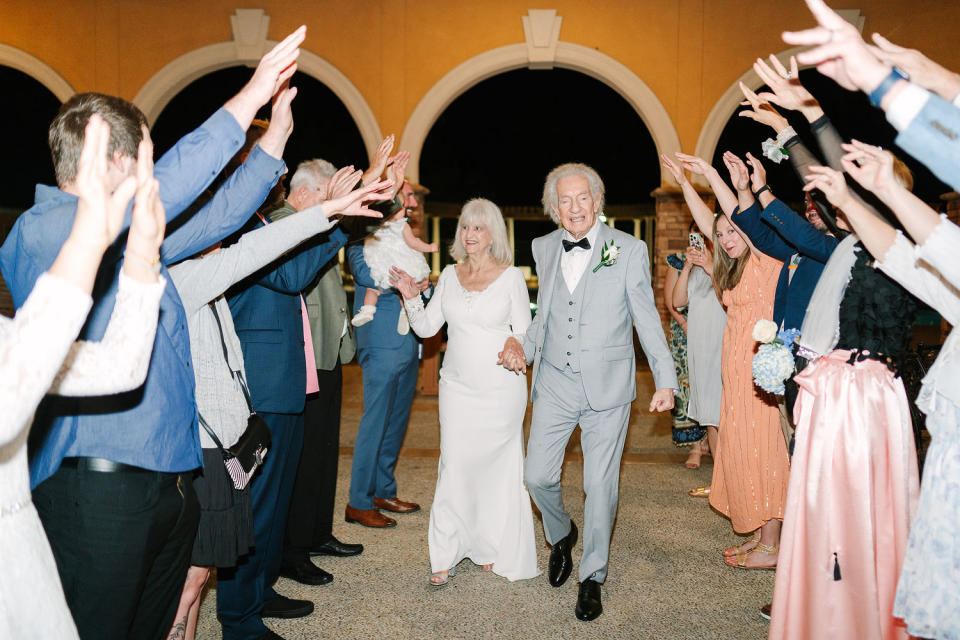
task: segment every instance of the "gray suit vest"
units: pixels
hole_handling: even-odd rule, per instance
[[[550,309],[544,310],[548,313],[541,356],[555,367],[562,370],[569,366],[573,372],[580,373],[580,323],[585,285],[589,275],[589,266],[585,271],[573,293],[569,292],[562,272],[557,274],[554,293],[551,297]]]

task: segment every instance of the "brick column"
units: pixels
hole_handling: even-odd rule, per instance
[[[692,217],[683,197],[682,191],[676,186],[663,186],[650,193],[656,202],[655,206],[656,214],[655,247],[651,248],[651,259],[653,263],[653,287],[656,303],[666,330],[669,330],[669,316],[664,303],[663,290],[663,283],[666,271],[669,267],[666,262],[666,258],[669,254],[684,250],[689,244],[688,230]],[[706,205],[712,210],[716,201],[711,190],[698,186],[698,190]]]

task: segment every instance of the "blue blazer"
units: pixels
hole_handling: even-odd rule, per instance
[[[776,198],[762,211],[757,203],[745,210],[734,214],[734,221],[750,238],[755,247],[760,251],[783,262],[775,294],[773,321],[780,327],[800,329],[813,291],[828,259],[838,244],[839,240],[818,230],[810,223]],[[791,256],[799,254],[800,258],[792,279],[789,278]]]
[[[960,163],[956,162],[960,154],[960,109],[937,95],[928,92],[928,97],[921,110],[899,134],[895,140],[896,144],[920,161],[940,179],[956,190],[960,190]]]
[[[300,292],[315,280],[318,273],[337,253],[347,240],[347,234],[338,227],[283,257],[233,287],[226,293],[235,328],[242,347],[245,371],[253,405],[258,412],[296,414],[303,410],[305,401],[306,372]],[[258,219],[254,229],[264,225]]]
[[[355,329],[355,336],[358,350],[369,348],[397,349],[411,342],[416,342],[416,338],[412,331],[405,335],[400,335],[397,331],[398,316],[402,311],[402,305],[395,290],[391,290],[385,295],[381,295],[377,304],[377,310],[372,321]],[[353,312],[354,316],[359,312],[367,288],[377,288],[363,255],[363,241],[348,245],[346,252],[355,286]]]

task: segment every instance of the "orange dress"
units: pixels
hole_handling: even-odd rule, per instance
[[[721,368],[722,390],[718,448],[714,467],[710,505],[731,519],[734,531],[741,533],[752,532],[769,520],[783,518],[789,476],[789,457],[780,424],[780,416],[775,397],[753,385],[752,360],[758,346],[751,334],[757,319],[772,319],[775,292],[782,262],[755,252],[750,258],[737,287],[723,293],[722,301],[727,310],[727,321],[723,339]]]

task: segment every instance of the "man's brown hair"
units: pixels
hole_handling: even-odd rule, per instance
[[[108,155],[111,159],[116,152],[135,160],[138,155],[138,146],[142,138],[141,125],[147,125],[146,118],[140,109],[122,98],[91,92],[76,94],[63,104],[48,129],[48,140],[58,185],[62,187],[75,180],[83,144],[86,126],[92,114],[99,114],[111,128]]]

